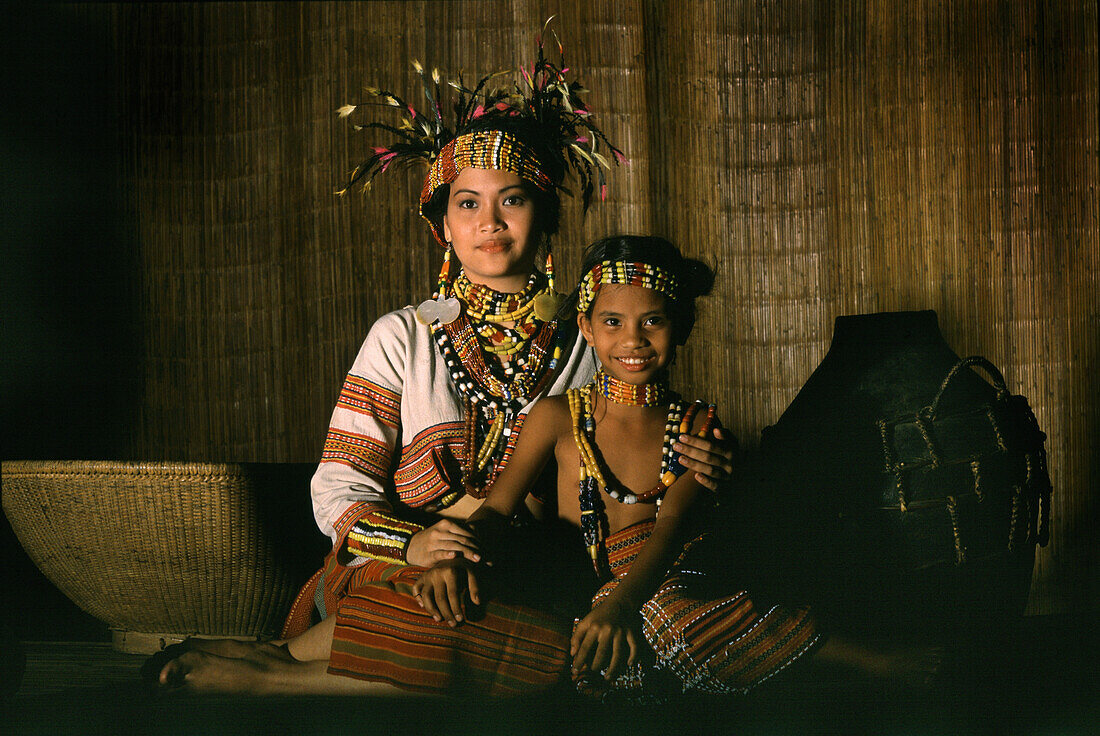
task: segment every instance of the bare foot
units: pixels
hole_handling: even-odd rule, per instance
[[[168,661],[159,673],[158,684],[164,690],[198,693],[234,693],[263,695],[287,691],[287,683],[304,673],[294,672],[300,668],[307,668],[309,664],[295,661],[284,648],[271,645],[234,642],[245,646],[213,647],[233,656],[224,656],[199,648],[193,648]]]
[[[908,688],[927,689],[933,685],[944,661],[946,649],[942,646],[930,645],[896,644],[889,642],[856,640],[833,636],[814,654],[817,661],[846,667],[878,680],[897,683]]]
[[[392,696],[413,694],[386,683],[369,681],[328,674],[328,660],[298,661],[291,655],[286,646],[244,642],[245,647],[229,646],[224,651],[245,656],[224,656],[196,649],[186,651],[164,664],[157,677],[158,687],[163,691],[175,693],[229,693],[255,695],[293,695],[316,694],[347,695],[368,694]]]

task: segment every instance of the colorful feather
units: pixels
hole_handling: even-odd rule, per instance
[[[473,88],[467,88],[461,77],[444,82],[438,69],[432,69],[430,82],[423,66],[417,59],[411,63],[419,76],[429,112],[425,115],[394,92],[367,86],[365,92],[380,102],[343,105],[337,110],[338,118],[346,119],[373,106],[385,106],[401,109],[403,113],[400,125],[387,125],[379,122],[351,123],[354,131],[370,129],[385,130],[396,138],[389,146],[373,146],[371,156],[354,169],[341,194],[360,182],[366,191],[374,177],[394,165],[431,164],[446,145],[474,122],[483,127],[495,117],[531,120],[547,144],[546,148],[558,157],[558,171],[572,170],[579,182],[583,207],[586,211],[598,183],[601,197],[606,197],[605,169],[628,162],[621,151],[612,145],[591,119],[591,114],[581,97],[587,90],[576,81],[567,81],[564,47],[551,25],[552,15],[536,37],[537,54],[533,63],[519,67],[519,81],[506,86],[496,83],[506,72],[497,72],[481,77]],[[548,32],[557,46],[559,63],[555,63],[546,56],[544,43]],[[448,125],[443,112],[448,108],[453,111],[453,123]],[[445,90],[451,98],[448,106],[442,96]],[[557,187],[568,192],[558,181]]]

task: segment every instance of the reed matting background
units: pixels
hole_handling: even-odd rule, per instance
[[[365,83],[415,93],[411,58],[469,78],[529,59],[541,22],[554,13],[569,63],[581,73],[604,129],[632,161],[614,174],[609,199],[583,220],[568,208],[557,246],[564,281],[577,277],[577,256],[586,242],[613,231],[661,233],[719,265],[717,288],[677,369],[683,389],[718,401],[725,421],[751,449],[824,356],[838,314],[934,308],[947,341],[960,355],[983,354],[1003,370],[1013,391],[1027,396],[1045,431],[1054,486],[1052,540],[1037,560],[1031,610],[1039,614],[1100,607],[1095,529],[1100,519],[1100,407],[1094,377],[1100,369],[1097,2],[639,2],[505,2],[238,3],[48,5],[6,12],[5,171],[3,457],[291,462],[316,460],[341,381],[370,323],[384,312],[428,296],[440,254],[414,209],[420,174],[389,174],[367,198],[332,195],[368,143],[335,119],[335,108],[359,100]]]

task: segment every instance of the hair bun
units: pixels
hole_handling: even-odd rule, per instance
[[[680,270],[679,278],[683,280],[681,287],[686,298],[694,299],[698,297],[708,295],[712,290],[715,279],[715,270],[702,260],[691,258],[684,258]]]

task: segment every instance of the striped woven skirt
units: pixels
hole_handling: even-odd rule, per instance
[[[704,573],[690,567],[692,543],[688,545],[668,577],[641,610],[643,634],[656,655],[656,669],[674,675],[684,690],[721,693],[746,692],[782,671],[816,646],[821,640],[814,618],[807,608],[759,607],[746,590],[715,598]],[[611,593],[626,574],[652,532],[654,522],[641,522],[610,535],[607,541],[608,557],[614,578],[599,589],[593,600],[593,607],[597,606]],[[640,677],[636,673],[611,686],[631,688],[652,677]]]
[[[413,596],[412,587],[424,568],[405,567],[386,581],[368,584],[351,591],[340,603],[329,664],[329,673],[390,684],[421,693],[475,693],[493,696],[506,696],[547,689],[561,682],[568,673],[571,620],[534,607],[490,601],[455,627],[436,621],[423,611]]]
[[[516,532],[501,560],[493,567],[493,597],[454,628],[427,615],[415,600],[412,587],[425,569],[372,560],[353,568],[338,565],[334,554],[299,594],[283,632],[284,637],[297,635],[320,617],[337,617],[328,672],[364,680],[389,683],[406,690],[428,694],[465,693],[506,696],[548,689],[565,681],[569,674],[569,640],[574,617],[585,610],[595,584],[578,532],[536,525]]]

